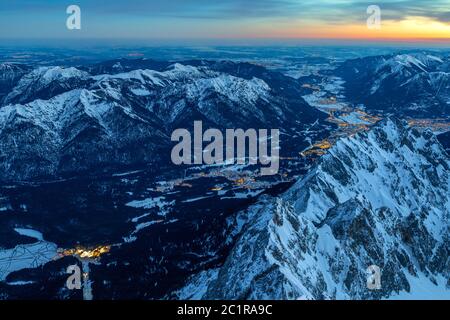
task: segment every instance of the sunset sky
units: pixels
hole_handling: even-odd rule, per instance
[[[372,39],[401,40],[405,41],[419,39],[450,41],[450,0],[376,0],[372,1],[356,0],[170,0],[70,0],[0,0],[0,39],[58,39],[62,38],[121,39],[208,39],[292,39],[300,38],[315,39]],[[66,27],[66,7],[72,4],[80,5],[82,15],[82,29],[69,31]],[[369,5],[378,5],[381,9],[383,27],[379,30],[369,30],[366,25],[368,15],[366,11]]]

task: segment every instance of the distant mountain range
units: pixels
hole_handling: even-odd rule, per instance
[[[345,86],[347,97],[354,102],[364,104],[368,109],[400,115],[407,115],[413,117],[436,117],[449,116],[450,112],[450,59],[448,55],[433,53],[406,53],[362,58],[345,61],[337,70],[337,74],[346,81]]]
[[[329,136],[334,125],[327,121],[328,115],[309,105],[301,97],[317,88],[302,88],[302,81],[251,63],[196,60],[177,62],[142,59],[118,59],[89,65],[35,67],[8,63],[0,64],[0,215],[1,246],[13,251],[17,244],[33,244],[35,240],[18,233],[16,229],[32,231],[59,247],[107,244],[113,245],[112,250],[90,269],[95,299],[161,298],[212,299],[370,299],[417,298],[420,293],[450,297],[450,275],[450,185],[449,132],[436,136],[429,130],[417,131],[395,117],[387,117],[368,131],[355,134],[349,131],[330,141],[335,145],[322,156],[309,161],[299,156],[299,151]],[[369,111],[415,117],[444,117],[449,115],[449,56],[430,53],[416,53],[363,58],[344,62],[335,70],[328,69],[323,73],[344,78],[347,97],[356,104],[363,104]],[[201,120],[205,128],[278,128],[281,133],[281,156],[292,150],[293,157],[285,157],[292,169],[273,183],[258,180],[248,171],[233,167],[224,169],[224,175],[199,171],[187,176],[183,168],[170,168],[171,132],[178,128],[192,129],[195,120]],[[19,268],[0,283],[0,298],[35,297],[69,299],[81,294],[65,289],[65,268],[77,261],[70,256],[30,270]],[[381,269],[381,289],[367,289],[367,268],[374,265]],[[250,189],[246,182],[256,183],[257,189]],[[323,81],[318,74],[312,80]]]
[[[31,71],[31,67],[25,65],[17,64],[4,63],[0,65],[0,101],[1,103],[5,96],[9,94],[10,92],[24,75]]]
[[[297,80],[255,65],[244,63],[195,61],[179,63],[162,62],[144,59],[136,60],[123,59],[82,67],[41,67],[33,69],[27,66],[6,64],[0,65],[0,77],[5,89],[1,92],[0,123],[0,181],[27,181],[77,175],[84,173],[107,172],[114,169],[168,163],[170,154],[170,135],[175,128],[192,128],[194,120],[202,120],[205,127],[224,128],[280,128],[288,130],[324,120],[325,114],[309,106],[301,97]]]
[[[310,173],[279,198],[265,198],[237,218],[236,227],[240,232],[237,242],[226,261],[220,268],[207,270],[195,276],[175,295],[180,298],[199,299],[357,299],[408,298],[450,298],[450,246],[450,198],[450,163],[448,155],[430,131],[420,132],[410,128],[402,121],[388,118],[369,131],[340,140]],[[369,290],[367,286],[367,267],[377,265],[381,271],[381,289]]]

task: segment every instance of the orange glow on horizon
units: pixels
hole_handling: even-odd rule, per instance
[[[249,32],[249,36],[253,38],[272,38],[295,39],[337,39],[360,40],[412,41],[416,40],[425,41],[448,42],[450,45],[450,24],[443,23],[429,18],[421,17],[409,17],[400,21],[390,21],[386,20],[382,21],[382,27],[378,30],[374,30],[368,29],[365,23],[344,25],[340,24],[332,25],[326,25],[315,22],[309,23],[299,23],[294,27],[291,25],[285,25],[276,32],[267,28],[262,27],[263,32]]]

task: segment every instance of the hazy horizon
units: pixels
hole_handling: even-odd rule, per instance
[[[318,39],[300,38],[275,38],[231,39],[227,38],[223,39],[219,38],[197,39],[131,39],[81,38],[54,38],[24,39],[2,39],[0,43],[0,47],[57,47],[64,46],[70,48],[83,48],[120,46],[123,47],[195,47],[199,46],[212,47],[226,47],[230,46],[241,47],[255,46],[260,47],[312,47],[321,46],[366,47],[411,48],[450,48],[450,42],[445,39],[406,39],[402,40],[384,39],[330,39],[322,38]]]
[[[37,39],[63,39],[67,40],[82,39],[121,39],[155,41],[173,41],[188,39],[199,41],[211,39],[234,41],[280,39],[278,40],[303,39],[311,40],[334,39],[361,41],[421,41],[450,42],[450,16],[447,0],[424,1],[398,0],[380,0],[375,3],[363,0],[302,0],[263,0],[249,4],[243,0],[225,0],[219,3],[203,0],[188,1],[173,0],[169,2],[135,0],[107,2],[103,0],[95,1],[79,0],[75,2],[44,0],[8,0],[0,2],[0,40]],[[81,30],[66,29],[67,7],[73,4],[78,5],[81,10]],[[367,21],[370,16],[367,9],[373,5],[379,6],[381,22],[380,28],[367,28]]]

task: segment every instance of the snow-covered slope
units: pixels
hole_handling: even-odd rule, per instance
[[[206,67],[197,67],[176,63],[163,72],[148,70],[134,70],[130,72],[111,75],[102,75],[94,77],[99,81],[93,88],[107,89],[107,94],[117,100],[121,99],[123,95],[128,96],[138,96],[146,110],[154,113],[169,126],[181,123],[188,119],[191,120],[193,115],[197,115],[197,119],[202,119],[220,127],[232,122],[235,126],[239,124],[248,126],[256,121],[262,123],[270,118],[264,115],[264,106],[272,116],[275,112],[286,119],[277,107],[279,103],[271,94],[271,88],[261,79],[253,78],[249,80],[237,77],[224,73],[215,72]],[[268,98],[272,98],[273,105],[269,106]],[[278,117],[273,117],[276,121]]]
[[[29,72],[31,68],[25,65],[5,63],[1,63],[0,66],[0,106],[2,105],[2,101],[4,98],[11,90],[17,83],[21,78],[21,77]]]
[[[206,271],[192,278],[186,286],[177,292],[179,298],[231,299],[378,299],[421,296],[450,298],[450,219],[450,160],[432,132],[420,133],[398,120],[390,119],[382,122],[370,131],[340,140],[310,173],[279,198],[264,198],[239,218],[247,221],[237,242],[223,266],[218,269]],[[377,265],[381,270],[381,290],[369,290],[367,286],[367,267]],[[421,284],[431,291],[422,293]]]
[[[450,131],[443,133],[439,135],[438,134],[438,138],[440,142],[449,155],[450,155]]]
[[[210,64],[203,62],[188,64],[170,64],[161,70],[138,69],[112,74],[91,75],[87,72],[74,68],[50,67],[40,67],[23,76],[7,96],[0,110],[0,181],[19,181],[52,178],[89,171],[94,172],[150,164],[170,156],[170,136],[173,130],[179,128],[192,128],[194,120],[202,120],[205,127],[224,128],[294,128],[301,132],[302,126],[326,118],[324,114],[309,106],[297,95],[280,91],[278,82],[287,78],[269,71],[255,73],[252,65],[227,63],[226,68],[219,63]],[[237,75],[236,69],[246,73],[245,77]],[[122,66],[118,70],[128,69]]]
[[[102,164],[104,167],[126,165],[143,163],[158,159],[157,147],[154,142],[159,140],[161,147],[169,138],[147,119],[142,118],[117,101],[101,100],[95,91],[82,89],[67,92],[45,101],[40,99],[24,105],[19,104],[6,106],[0,109],[0,157],[1,179],[16,181],[22,181],[37,178],[48,178],[58,174],[84,172]],[[142,149],[137,149],[137,144]]]
[[[367,107],[378,110],[385,110],[398,113],[402,112],[411,116],[448,116],[450,112],[450,62],[449,57],[441,56],[428,53],[410,53],[396,55],[373,57],[369,57],[347,61],[337,69],[337,73],[346,81],[346,89],[348,97],[359,103],[363,102]]]
[[[58,94],[83,86],[89,77],[89,74],[85,72],[72,67],[71,68],[53,67],[39,67],[24,75],[8,95],[4,98],[4,104],[25,103],[38,99],[48,99]]]

